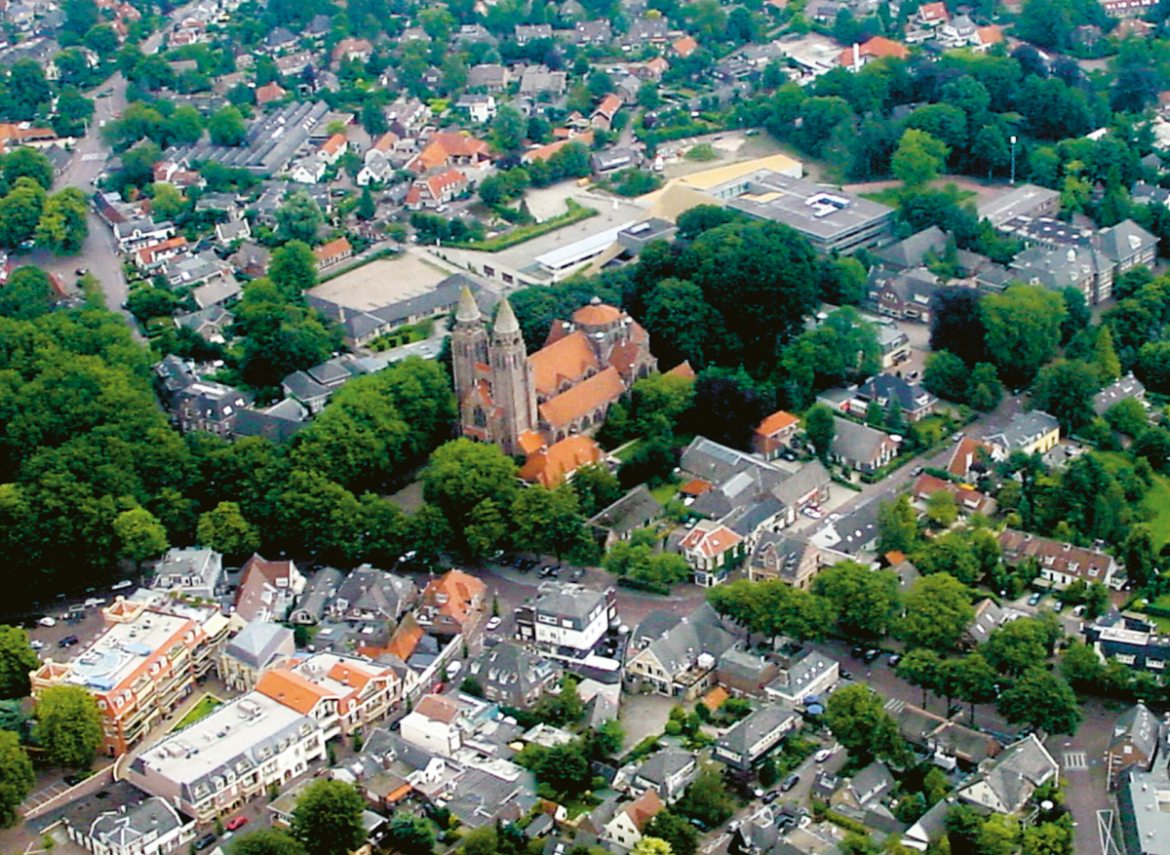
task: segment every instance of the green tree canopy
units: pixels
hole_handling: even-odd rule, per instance
[[[889,570],[873,571],[853,561],[842,561],[820,572],[813,581],[813,593],[826,599],[835,607],[840,622],[847,630],[879,635],[885,632],[899,604],[899,582],[896,574]]]
[[[352,785],[341,781],[320,779],[310,784],[298,797],[292,816],[291,835],[300,842],[308,855],[346,855],[360,846],[366,837],[361,817],[365,807],[365,799]]]
[[[200,515],[197,528],[197,537],[200,544],[227,555],[245,555],[256,551],[260,545],[260,538],[258,530],[244,518],[238,502],[219,502],[215,508]]]
[[[938,573],[917,579],[903,598],[904,615],[896,624],[895,631],[909,646],[944,650],[955,646],[966,628],[975,617],[969,589],[947,573]]]
[[[230,855],[303,855],[304,849],[300,842],[283,830],[273,828],[256,830],[239,837],[229,847]]]
[[[40,666],[40,661],[34,650],[30,646],[27,634],[23,628],[4,625],[0,625],[0,699],[14,699],[27,697],[31,690],[29,674]]]
[[[920,188],[938,176],[943,169],[950,151],[946,144],[924,131],[913,128],[906,128],[892,157],[891,168],[895,176],[909,189]]]
[[[981,316],[987,331],[987,348],[1002,375],[1011,385],[1021,386],[1031,381],[1042,366],[1050,359],[1059,343],[1066,310],[1060,294],[1040,286],[1026,285],[1013,285],[1001,294],[989,294],[980,301]]]
[[[1075,694],[1063,679],[1040,666],[1033,666],[1024,672],[1000,697],[998,707],[1000,712],[1009,722],[1030,724],[1049,733],[1075,734],[1082,718]]]
[[[34,735],[51,762],[57,765],[85,769],[89,768],[103,739],[102,719],[95,700],[82,686],[59,685],[46,688],[38,698],[34,713],[36,720]]]
[[[867,686],[853,683],[829,695],[824,719],[839,743],[853,756],[862,758],[897,759],[904,757],[906,748],[896,724],[884,707],[883,699]]]
[[[15,733],[4,731],[0,733],[0,826],[7,828],[15,825],[22,819],[16,810],[32,790],[35,780],[35,776],[32,764]]]

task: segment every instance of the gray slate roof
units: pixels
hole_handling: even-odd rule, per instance
[[[293,635],[293,631],[284,625],[264,621],[255,620],[248,623],[228,644],[226,650],[227,655],[256,669],[262,669],[271,664],[276,653]]]
[[[749,755],[753,746],[757,744],[763,737],[781,728],[789,729],[799,717],[794,711],[772,704],[768,704],[755,710],[748,716],[739,722],[719,739],[719,746],[741,756]]]

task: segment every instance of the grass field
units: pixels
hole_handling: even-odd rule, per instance
[[[174,727],[175,730],[181,729],[205,717],[223,704],[223,701],[213,695],[205,694]]]

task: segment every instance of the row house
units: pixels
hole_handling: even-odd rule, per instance
[[[1063,590],[1076,581],[1081,581],[1088,585],[1099,583],[1107,587],[1118,588],[1125,578],[1119,576],[1120,565],[1114,557],[1098,549],[1082,547],[1033,534],[1006,528],[998,537],[1004,561],[1014,566],[1030,559],[1038,564],[1041,579],[1056,590]]]
[[[450,168],[431,176],[415,179],[404,201],[405,208],[414,211],[427,209],[434,210],[448,203],[469,190],[470,184],[466,175],[458,169]]]

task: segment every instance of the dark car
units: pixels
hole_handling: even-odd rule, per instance
[[[764,795],[761,800],[763,804],[767,805],[771,804],[779,798],[780,794],[780,790],[771,790]]]
[[[61,648],[66,648],[74,646],[78,644],[80,639],[75,635],[69,635],[59,640],[57,645]]]
[[[793,773],[786,776],[781,786],[782,791],[787,792],[794,788],[800,782],[800,778],[799,774]]]
[[[66,785],[72,787],[80,783],[84,779],[79,775],[74,773],[65,776],[63,780]]]
[[[860,645],[856,644],[851,646],[850,651],[850,655],[854,658],[860,658],[864,655],[865,649]]]
[[[207,833],[196,840],[194,844],[194,849],[197,851],[201,851],[215,844],[217,837],[211,833]]]
[[[902,655],[897,653],[893,653],[888,656],[888,663],[891,667],[895,667],[899,664],[902,659]]]
[[[881,654],[881,650],[874,648],[864,651],[863,659],[866,664],[872,664]]]

